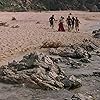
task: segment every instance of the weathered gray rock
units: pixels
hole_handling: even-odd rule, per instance
[[[86,63],[90,63],[91,61],[90,60],[86,58],[84,58],[80,59],[81,62]]]
[[[63,57],[68,57],[77,59],[86,58],[84,57],[89,58],[90,57],[89,53],[83,49],[79,47],[74,47],[76,48],[73,47],[69,48],[64,48],[66,49],[58,54]]]
[[[82,93],[80,93],[73,95],[71,98],[71,100],[95,100],[93,96],[81,94]]]
[[[96,30],[95,29],[92,33],[94,38],[96,38],[100,39],[100,29]]]
[[[76,78],[76,77],[72,75],[73,76],[68,77],[70,78],[64,79],[63,78],[64,87],[70,90],[72,90],[78,88],[82,86],[81,82],[82,81]]]
[[[96,30],[95,30],[91,33],[94,34],[100,32],[100,29]]]
[[[8,65],[0,67],[0,81],[8,83],[10,83],[15,84],[13,83],[20,84],[25,84],[25,86],[28,86],[34,88],[39,88],[47,90],[49,89],[50,90],[57,90],[65,88],[65,84],[64,82],[63,84],[63,80],[66,80],[66,82],[71,82],[71,84],[72,85],[68,88],[73,88],[71,87],[77,88],[78,86],[79,83],[76,80],[75,82],[70,80],[71,79],[65,78],[66,76],[64,73],[64,72],[58,65],[54,63],[50,57],[42,53],[40,53],[34,52],[36,53],[32,53],[28,55],[24,56],[22,60],[18,62],[14,61],[12,63],[8,63]],[[70,84],[70,83],[66,83],[66,84]],[[76,84],[77,82],[78,84]],[[67,81],[68,80],[70,81]]]
[[[77,61],[74,59],[69,58],[69,60],[68,58],[69,64],[67,64],[71,66],[71,68],[76,69],[82,68],[80,67],[84,65],[80,62],[78,61]]]
[[[58,55],[62,57],[68,57],[77,59],[86,58],[90,58],[91,56],[88,51],[92,51],[96,49],[97,47],[95,44],[90,41],[86,40],[88,41],[84,40],[86,41],[83,41],[83,43],[74,45],[69,45],[65,47],[62,48],[60,47],[56,49],[51,49],[50,48],[49,53],[54,55]]]
[[[79,97],[74,95],[71,97],[71,100],[83,100]]]
[[[61,47],[54,49],[56,48],[53,48],[49,49],[49,51],[50,55],[54,55],[50,57],[52,58],[50,59],[54,60],[52,61],[58,64],[59,63],[64,63],[66,65],[70,66],[70,68],[76,68],[74,69],[79,68],[84,66],[84,63],[89,63],[91,62],[90,59],[92,55],[91,56],[91,52],[94,52],[98,47],[97,45],[90,40],[84,39],[84,41],[82,43],[73,45],[69,45],[65,47]],[[54,56],[56,55],[56,57],[52,57]],[[58,59],[57,57],[58,55]]]
[[[94,42],[90,40],[84,39],[83,43],[79,45],[81,46],[79,47],[81,47],[87,51],[90,52],[96,50],[98,47]]]
[[[100,77],[100,72],[93,72],[93,76],[97,76]]]
[[[94,36],[94,38],[96,38],[100,39],[100,31],[98,34],[97,32]]]

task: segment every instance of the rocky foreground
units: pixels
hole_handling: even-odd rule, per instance
[[[49,90],[58,90],[62,91],[62,89],[65,89],[69,91],[73,91],[84,86],[85,81],[82,81],[86,78],[90,80],[92,78],[98,77],[98,82],[100,79],[100,72],[98,68],[98,71],[96,71],[91,69],[91,71],[83,73],[81,69],[87,68],[91,66],[92,65],[88,66],[86,65],[92,64],[92,60],[94,56],[94,55],[100,57],[100,51],[99,46],[98,46],[91,41],[86,39],[80,44],[78,44],[62,46],[60,48],[60,44],[48,42],[49,43],[45,43],[40,47],[43,48],[48,48],[47,53],[34,52],[27,55],[23,56],[23,59],[19,61],[15,61],[15,59],[12,63],[8,63],[8,65],[1,66],[0,69],[0,81],[7,84],[11,84],[25,87],[29,87],[33,89],[33,90],[36,89]],[[87,96],[83,94],[78,93],[77,95],[75,94],[73,94],[73,96],[69,98],[57,99],[50,99],[52,98],[46,99],[37,99],[40,100],[99,100],[97,96],[92,94]],[[80,72],[73,73],[69,73],[72,71],[71,70],[80,70]],[[93,87],[97,85],[95,83]],[[35,98],[31,100],[37,100]],[[96,79],[93,80],[96,81]],[[86,71],[89,69],[85,70]],[[9,100],[11,99],[6,99]]]
[[[28,13],[22,12],[15,13],[7,12],[1,12],[0,23],[0,79],[0,100],[100,100],[100,38],[100,30],[96,30],[100,28],[100,14],[95,12],[95,13],[86,12],[70,11],[59,11],[57,12],[43,12],[39,13],[35,12],[26,12]],[[48,18],[54,13],[56,19],[59,20],[60,16],[64,16],[66,20],[66,18],[70,12],[75,16],[76,16],[81,20],[80,31],[81,32],[77,33],[75,31],[69,32],[67,30],[66,22],[64,22],[64,25],[66,32],[58,32],[58,21],[56,22],[53,31],[49,26]]]
[[[100,40],[100,29],[96,30],[92,32],[93,34],[94,39],[95,38],[99,38]]]

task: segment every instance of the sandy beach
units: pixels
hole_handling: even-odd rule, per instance
[[[26,53],[31,51],[39,49],[39,48],[45,40],[46,41],[59,41],[63,44],[67,45],[68,44],[80,43],[81,42],[85,39],[89,39],[93,41],[99,45],[100,44],[100,40],[99,40],[92,38],[92,31],[99,28],[100,26],[100,13],[94,12],[89,12],[71,11],[55,11],[53,12],[14,12],[0,12],[0,21],[3,22],[7,22],[6,24],[8,25],[4,26],[0,26],[0,65],[7,63],[7,62],[12,60],[13,58],[17,58]],[[50,16],[53,14],[55,15],[55,19],[57,20],[59,20],[60,16],[64,16],[66,21],[66,19],[69,13],[72,13],[72,16],[77,16],[80,20],[81,24],[80,25],[80,32],[78,33],[72,32],[68,32],[67,29],[66,23],[65,21],[64,26],[66,30],[66,32],[57,32],[58,28],[58,21],[55,24],[55,25],[54,29],[51,29],[48,21]],[[12,17],[14,17],[17,19],[12,21]]]
[[[78,94],[82,99],[81,100],[100,100],[100,45],[100,39],[96,38],[93,37],[92,31],[99,29],[100,29],[100,13],[98,12],[93,12],[73,11],[48,11],[44,12],[0,12],[0,67],[1,65],[0,74],[0,100],[75,100],[72,98],[74,94]],[[63,69],[64,73],[60,75],[62,76],[58,78],[60,79],[63,75],[65,79],[65,75],[73,79],[77,79],[79,81],[71,81],[73,87],[74,82],[78,83],[77,82],[81,83],[81,87],[79,87],[73,90],[69,90],[62,88],[58,91],[49,91],[51,90],[47,91],[41,89],[44,85],[42,84],[42,87],[39,83],[40,89],[36,89],[35,89],[30,86],[34,86],[33,82],[41,83],[41,82],[45,82],[45,75],[47,78],[48,81],[50,79],[46,76],[50,75],[51,80],[54,78],[54,82],[53,86],[57,87],[58,83],[56,86],[55,83],[57,77],[55,76],[59,74],[60,71],[62,72]],[[78,17],[81,23],[80,26],[80,32],[75,32],[75,30],[68,32],[66,22],[65,20],[64,24],[65,32],[58,32],[58,21],[60,17],[61,16],[62,16],[66,19],[69,13],[72,13],[72,16]],[[53,42],[58,43],[60,42],[63,45],[67,45],[71,44],[70,49],[66,48],[65,49],[61,48],[51,48],[49,49],[40,47],[46,42],[51,42],[49,41]],[[50,25],[48,20],[51,15],[55,15],[55,19],[57,20],[55,23],[54,29],[51,29]],[[40,76],[41,81],[34,81],[34,79],[39,79],[33,77],[37,75],[43,76],[44,80],[42,80]],[[53,51],[58,53],[60,49],[62,50],[61,55],[57,54],[56,55],[50,54],[50,50],[55,50]],[[6,80],[8,83],[11,82],[18,82],[19,84],[5,84]],[[85,40],[89,40],[90,44],[89,45],[86,41],[85,47],[83,42],[84,38]],[[36,52],[32,54],[33,51],[39,51],[40,53],[41,54],[36,53]],[[56,75],[56,72],[53,68],[59,69]],[[32,53],[25,58],[25,56],[22,55],[28,54]],[[8,62],[12,62],[12,60],[16,60],[15,62],[7,64]],[[81,44],[81,46],[76,47],[78,46],[73,44]],[[12,20],[12,16],[16,18],[16,20]],[[49,57],[46,53],[47,49],[49,53]],[[50,71],[52,72],[53,71],[55,73],[51,74],[50,73]],[[68,86],[68,80],[67,78],[67,82],[65,82]],[[1,66],[5,64],[7,66]],[[44,74],[41,74],[43,70]],[[52,84],[50,82],[49,86]],[[93,51],[88,51],[88,50],[92,50]],[[66,85],[64,84],[63,88]],[[77,100],[80,100],[79,97]],[[66,51],[65,53],[62,51]],[[28,88],[28,86],[30,87],[32,88]],[[78,59],[76,58],[81,57]],[[81,43],[82,41],[83,45]],[[72,77],[75,76],[74,78]]]

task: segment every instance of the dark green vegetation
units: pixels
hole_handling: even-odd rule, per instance
[[[38,11],[43,10],[70,10],[70,9],[74,10],[78,10],[93,11],[100,11],[100,0],[0,0],[0,10],[5,11],[23,11],[36,10],[40,10]]]

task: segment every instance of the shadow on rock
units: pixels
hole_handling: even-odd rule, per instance
[[[78,87],[81,86],[81,83],[76,80],[78,79],[74,78],[74,80],[70,80],[70,77],[67,77],[62,69],[50,59],[50,57],[42,53],[39,53],[35,52],[28,55],[25,55],[22,60],[18,62],[14,61],[12,63],[8,63],[8,65],[2,66],[1,65],[0,72],[0,81],[2,82],[16,84],[14,83],[19,84],[26,84],[24,85],[35,89],[52,90],[57,90],[66,88],[69,89],[73,89]],[[68,84],[68,86],[65,85]]]

